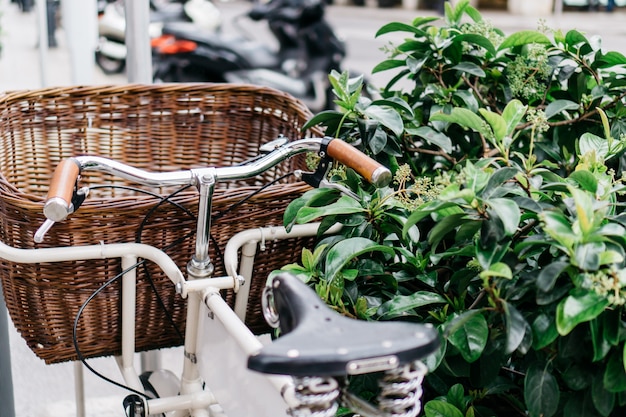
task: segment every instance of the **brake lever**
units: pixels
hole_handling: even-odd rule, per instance
[[[332,159],[327,157],[322,157],[319,164],[314,172],[297,171],[297,175],[305,182],[309,185],[316,188],[330,188],[335,189],[357,201],[360,201],[360,197],[350,189],[340,184],[330,182],[326,179],[327,175],[330,170],[332,162]]]
[[[89,187],[83,187],[74,191],[71,201],[71,212],[75,212],[82,204],[85,200],[89,192]],[[33,238],[35,243],[42,243],[44,238],[47,233],[55,223],[55,221],[48,219],[46,219],[43,224],[39,227],[35,233]]]

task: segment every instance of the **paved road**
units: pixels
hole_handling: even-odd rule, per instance
[[[17,417],[73,416],[73,366],[69,364],[46,366],[31,353],[11,325],[10,339]],[[398,39],[398,35],[374,40],[374,33],[385,23],[393,21],[409,22],[416,15],[433,14],[428,11],[411,11],[399,9],[381,9],[344,6],[331,6],[328,12],[328,18],[341,36],[346,40],[349,54],[346,63],[346,67],[367,72],[385,56],[379,49],[391,39]],[[4,46],[0,64],[0,91],[41,87],[39,55],[36,45],[37,34],[35,13],[21,14],[10,0],[0,0],[0,16],[3,33],[1,40]],[[603,13],[567,12],[558,17],[548,16],[545,21],[549,27],[565,30],[575,28],[590,36],[601,35],[606,48],[626,53],[626,28],[623,24],[625,11],[619,10],[612,14]],[[122,414],[118,399],[125,394],[86,372],[86,395],[88,399],[88,415],[96,417],[117,416]],[[46,78],[50,86],[70,86],[72,78],[69,69],[69,58],[62,29],[58,31],[59,48],[49,51],[46,66]],[[535,29],[538,24],[539,16],[513,16],[504,12],[484,11],[484,16],[507,33],[525,29]],[[233,1],[219,4],[226,22],[226,30],[230,30],[230,18],[246,9],[249,3]],[[94,69],[94,84],[123,83],[127,80],[123,75],[109,77]],[[179,348],[164,352],[163,362],[177,369]],[[112,376],[118,375],[108,360],[96,360],[93,365]],[[259,37],[268,36],[262,27],[251,24],[247,29]],[[382,75],[374,78],[375,82],[383,83],[388,75]]]

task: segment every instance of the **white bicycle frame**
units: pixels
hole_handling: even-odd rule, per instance
[[[136,269],[132,268],[140,258],[156,263],[173,283],[173,288],[183,297],[187,298],[187,316],[184,346],[184,362],[177,395],[147,400],[146,414],[167,414],[171,416],[213,416],[248,417],[252,415],[287,416],[287,409],[299,405],[294,395],[293,378],[286,376],[270,376],[247,370],[247,358],[260,350],[263,344],[245,325],[245,315],[253,272],[254,259],[260,242],[262,249],[265,241],[311,236],[317,233],[318,224],[295,225],[288,234],[284,227],[267,227],[243,231],[231,238],[224,251],[224,262],[227,276],[200,279],[188,281],[170,257],[155,247],[136,243],[103,244],[90,246],[32,249],[17,249],[0,242],[0,258],[17,263],[57,262],[96,259],[121,258],[122,270],[130,269],[122,277],[121,327],[122,335],[122,354],[116,359],[126,386],[142,393],[144,389],[134,364],[135,336]],[[220,295],[220,290],[230,289],[236,292],[234,311]],[[241,249],[241,263],[238,257]]]

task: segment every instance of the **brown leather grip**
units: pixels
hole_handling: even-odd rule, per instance
[[[70,211],[72,198],[76,182],[80,173],[80,165],[76,160],[69,158],[61,161],[54,171],[49,188],[44,207],[44,212],[49,219],[56,221],[61,221]]]
[[[387,185],[391,182],[391,173],[387,168],[344,141],[339,139],[333,139],[327,145],[327,152],[330,157],[347,166],[353,169],[371,183],[377,187],[383,187]]]

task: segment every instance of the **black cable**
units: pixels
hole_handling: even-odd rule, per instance
[[[84,302],[77,313],[74,321],[72,337],[75,350],[80,361],[86,368],[98,377],[109,383],[121,388],[149,399],[149,397],[144,393],[120,383],[109,378],[97,371],[87,363],[86,359],[82,353],[79,346],[77,334],[78,330],[78,323],[83,312],[89,303],[94,298],[107,287],[119,279],[125,274],[136,268],[141,264],[146,262],[142,260],[118,274],[93,292]]]

